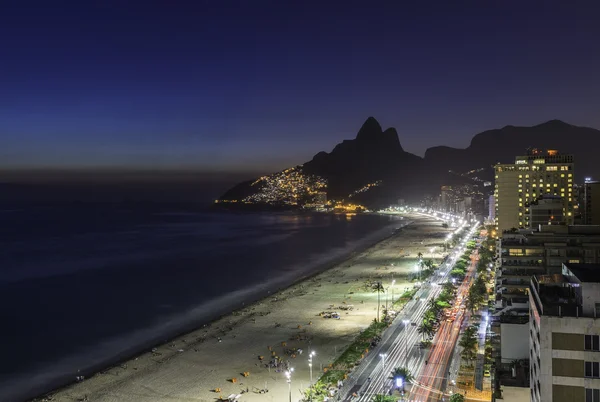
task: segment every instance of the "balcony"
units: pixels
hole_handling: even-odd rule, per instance
[[[538,260],[528,259],[514,259],[511,257],[507,257],[509,258],[503,258],[502,262],[502,266],[529,267],[542,267],[543,263]],[[533,257],[531,256],[526,256],[529,257]]]
[[[527,277],[529,281],[529,277],[538,274],[543,274],[545,271],[544,267],[540,265],[541,266],[534,266],[526,268],[507,268],[503,267],[496,272],[498,272],[497,276],[501,278],[526,277]]]
[[[543,250],[535,252],[536,253],[528,252],[524,252],[517,254],[510,254],[508,251],[502,250],[501,255],[501,257],[506,258],[513,258],[534,257],[544,257],[545,254],[544,254]]]
[[[509,279],[505,278],[500,281],[499,285],[508,286],[517,286],[519,287],[528,286],[530,282],[531,277],[529,276],[524,276],[523,279]]]

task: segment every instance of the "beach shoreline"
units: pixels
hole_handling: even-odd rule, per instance
[[[362,295],[361,307],[366,306],[360,314],[352,312],[350,317],[342,317],[337,323],[348,322],[343,328],[332,329],[331,321],[318,317],[314,314],[297,314],[295,327],[288,322],[294,318],[294,306],[286,306],[293,299],[315,299],[305,306],[313,311],[318,303],[323,311],[328,307],[316,294],[322,287],[333,288],[332,277],[339,279],[345,275],[341,272],[361,264],[360,260],[382,249],[386,250],[403,243],[404,248],[416,248],[410,244],[411,233],[405,230],[400,233],[387,236],[326,264],[282,287],[275,292],[267,290],[262,294],[254,295],[255,301],[245,303],[243,307],[226,313],[215,314],[219,317],[204,326],[187,329],[167,342],[154,347],[151,352],[137,353],[120,359],[119,363],[111,367],[97,370],[90,378],[78,383],[71,384],[33,400],[75,401],[84,400],[112,401],[127,400],[137,401],[164,400],[172,397],[160,396],[155,393],[133,392],[125,389],[138,387],[138,380],[152,377],[169,366],[166,373],[197,372],[203,383],[195,385],[199,390],[187,391],[178,400],[186,400],[191,392],[196,396],[188,400],[205,401],[214,401],[220,394],[226,396],[244,389],[244,383],[249,392],[244,394],[243,401],[268,400],[277,392],[272,387],[284,385],[277,376],[261,368],[258,358],[262,353],[267,360],[268,346],[281,355],[283,350],[282,342],[288,342],[296,348],[308,349],[308,343],[321,350],[320,357],[322,363],[333,361],[372,320],[375,314],[365,312],[372,308],[372,295]],[[227,370],[225,361],[214,361],[214,350],[228,343],[232,346],[227,351],[233,353],[232,365],[236,365],[235,349],[242,353],[246,349],[257,350],[240,360],[240,369]],[[444,231],[438,223],[419,217],[419,224],[439,232]],[[249,383],[253,383],[251,389],[265,389],[260,378],[264,378],[270,391],[268,396],[252,393]],[[340,305],[351,300],[353,292],[344,290],[344,301],[332,292],[332,300],[337,299]],[[323,329],[325,334],[333,332],[338,340],[324,339]],[[256,338],[264,337],[264,347],[259,347]],[[271,339],[276,332],[282,333],[278,342]],[[333,344],[333,350],[322,351],[328,343]],[[182,368],[180,363],[190,364],[196,368]],[[250,372],[248,379],[243,378],[239,373]],[[315,380],[322,371],[320,365],[315,374]],[[194,362],[186,362],[186,356],[191,356]],[[305,367],[297,369],[297,373],[307,371]],[[246,342],[240,343],[240,338],[251,338]],[[300,385],[305,388],[309,383],[301,381]],[[356,282],[362,283],[362,279],[355,278]],[[294,332],[299,341],[293,341],[294,337]],[[404,269],[398,266],[398,274]],[[371,269],[375,268],[372,263],[368,263]],[[403,292],[398,289],[396,297]],[[212,391],[221,388],[221,393]],[[426,245],[420,245],[420,249],[425,249]],[[299,360],[294,360],[294,364],[298,365]],[[272,316],[270,324],[267,316]]]

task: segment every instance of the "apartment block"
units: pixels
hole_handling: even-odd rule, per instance
[[[528,303],[528,293],[531,276],[536,275],[560,273],[561,268],[563,263],[575,263],[600,264],[600,226],[574,225],[569,226],[551,225],[539,226],[539,230],[521,230],[505,233],[499,241],[498,254],[500,265],[496,272],[496,314],[509,313],[512,309],[516,313],[525,311],[529,308]]]
[[[530,305],[529,335],[530,355],[530,393],[532,402],[571,402],[578,401],[595,402],[600,400],[600,264],[563,264],[559,274],[534,276],[531,280],[529,293]]]

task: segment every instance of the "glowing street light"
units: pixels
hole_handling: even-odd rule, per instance
[[[313,381],[313,373],[312,369],[313,363],[313,357],[316,356],[316,352],[312,351],[311,351],[309,355],[308,360],[310,375],[310,384],[312,387]]]
[[[387,356],[387,354],[381,354],[379,355],[382,360],[382,370],[385,371],[385,360]]]
[[[291,368],[289,370],[285,372],[285,376],[286,376],[289,389],[289,402],[292,402],[291,385],[291,377],[292,373],[294,370],[295,369]]]
[[[407,342],[408,344],[407,329],[408,325],[410,322],[411,321],[407,319],[403,319],[402,322],[404,325],[404,329],[405,347],[405,351],[406,365],[408,362],[408,349]]]

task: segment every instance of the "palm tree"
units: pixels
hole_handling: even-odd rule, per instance
[[[417,332],[422,335],[423,339],[423,342],[425,339],[425,335],[427,335],[429,331],[428,331],[430,324],[428,321],[423,320],[423,321],[417,328]]]
[[[417,255],[417,257],[420,259],[418,260],[422,260],[423,255],[420,251]]]
[[[472,312],[470,313],[474,313],[474,311],[480,304],[483,300],[483,295],[480,294],[472,288],[471,288],[467,296],[466,304],[467,308]]]
[[[432,323],[436,321],[436,314],[431,310],[426,310],[424,314],[423,322],[424,321]]]
[[[396,379],[402,379],[402,392],[404,392],[404,387],[406,383],[411,383],[414,379],[414,378],[410,370],[406,367],[397,367],[391,372],[391,376],[390,379],[392,379],[396,381]]]
[[[423,340],[425,340],[425,336],[429,337],[430,338],[434,336],[435,335],[435,331],[433,327],[433,323],[429,321],[423,320],[422,324],[418,326],[417,330],[419,334],[423,334]]]

